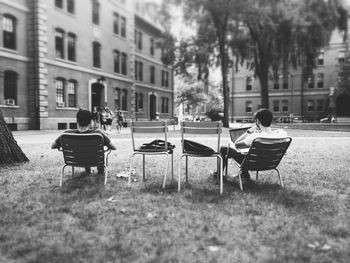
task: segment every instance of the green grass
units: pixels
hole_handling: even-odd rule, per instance
[[[290,130],[294,141],[279,167],[286,187],[281,190],[274,172],[265,172],[259,177],[259,181],[245,186],[243,193],[239,190],[237,181],[231,177],[224,185],[224,194],[219,196],[219,187],[208,175],[216,166],[214,159],[190,159],[189,185],[184,184],[181,193],[177,192],[178,161],[180,153],[180,136],[178,132],[170,132],[170,141],[176,144],[175,155],[175,178],[168,177],[166,189],[161,189],[162,172],[165,165],[164,158],[147,157],[147,181],[142,183],[141,160],[138,156],[137,176],[139,180],[129,188],[126,180],[115,178],[116,173],[128,166],[131,147],[130,135],[115,135],[111,137],[119,149],[110,155],[110,177],[107,187],[103,186],[103,179],[96,175],[85,177],[79,176],[79,170],[74,178],[67,171],[62,189],[58,187],[60,171],[63,162],[62,153],[51,149],[49,143],[36,145],[28,144],[21,145],[23,150],[31,161],[25,164],[0,167],[0,262],[176,262],[350,262],[350,191],[349,156],[350,142],[349,133]],[[228,134],[225,130],[222,141],[224,145],[228,142]],[[235,165],[230,164],[229,174],[235,174]],[[107,201],[113,195],[115,202]],[[215,141],[208,140],[209,145]]]

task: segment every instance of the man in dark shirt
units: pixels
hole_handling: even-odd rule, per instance
[[[116,150],[116,147],[111,141],[104,133],[99,130],[93,130],[89,128],[92,119],[92,115],[90,111],[84,110],[79,110],[76,116],[77,120],[77,125],[78,129],[68,130],[63,133],[74,133],[79,134],[98,133],[102,135],[103,137],[105,147],[106,145],[109,149],[113,150]],[[51,146],[52,149],[57,149],[61,148],[61,144],[60,135],[53,143]],[[99,166],[101,167],[97,167],[98,171],[98,173],[104,173],[104,166]],[[91,172],[91,167],[85,167],[85,173],[88,174]]]

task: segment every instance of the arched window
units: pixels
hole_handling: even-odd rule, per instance
[[[125,88],[124,90],[123,88],[121,96],[121,101],[122,105],[121,106],[121,110],[126,111],[127,111],[128,92]]]
[[[5,71],[4,74],[4,94],[5,104],[10,105],[16,105],[17,103],[17,83],[18,75],[16,72],[12,71]]]
[[[76,62],[76,35],[73,33],[68,33],[68,60]]]
[[[61,28],[56,28],[55,33],[55,43],[56,57],[62,59],[64,59],[64,34],[65,34],[64,30],[60,29]]]
[[[101,59],[100,55],[101,47],[100,43],[99,43],[95,41],[94,43],[93,41],[93,67],[100,68],[101,66]]]
[[[72,79],[70,80],[69,80],[67,85],[68,103],[68,107],[76,107],[77,103],[76,102],[77,84],[77,81]]]
[[[323,88],[324,86],[324,74],[322,73],[318,73],[317,76],[317,88]]]
[[[3,25],[2,23],[3,31],[3,47],[6,48],[15,50],[16,48],[16,18],[13,16],[8,14],[4,14],[2,19]]]
[[[65,95],[64,97],[65,91],[65,79],[60,77],[59,77],[55,79],[56,97],[56,107],[65,107]]]

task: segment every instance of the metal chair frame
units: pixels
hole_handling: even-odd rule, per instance
[[[280,184],[282,188],[284,187],[282,179],[280,172],[277,168],[282,159],[285,154],[291,143],[292,139],[291,137],[285,137],[283,138],[256,138],[250,147],[248,152],[245,156],[241,164],[237,163],[234,159],[234,163],[238,166],[239,170],[238,175],[239,179],[240,189],[243,190],[242,177],[241,179],[242,170],[256,171],[256,180],[258,180],[259,171],[275,170],[279,179]],[[227,173],[227,166],[226,168],[226,175]]]
[[[183,157],[185,157],[186,163],[186,183],[188,183],[188,157],[208,158],[213,157],[217,158],[217,171],[219,171],[220,185],[220,194],[224,193],[223,192],[223,171],[222,173],[223,162],[222,158],[220,154],[220,137],[222,130],[222,122],[188,122],[184,121],[186,122],[181,122],[181,126],[182,148],[182,154],[179,160],[178,186],[178,192],[182,191],[181,190],[181,161]],[[211,155],[206,155],[196,154],[190,153],[185,150],[184,143],[184,134],[217,134],[218,138],[217,151]]]
[[[70,166],[72,167],[72,175],[74,175],[74,167],[91,167],[104,166],[104,178],[105,176],[104,184],[107,185],[108,171],[108,156],[112,150],[104,146],[104,140],[102,135],[98,133],[79,134],[69,133],[65,133],[60,136],[61,144],[61,148],[59,149],[63,154],[65,164],[61,170],[60,186],[62,186],[65,167]]]
[[[133,152],[130,158],[130,169],[128,183],[130,187],[131,181],[131,176],[133,164],[133,159],[135,155],[142,155],[143,159],[143,182],[146,178],[145,173],[145,155],[165,155],[168,159],[171,155],[171,160],[172,178],[173,180],[173,152],[168,149],[167,141],[167,137],[168,127],[166,121],[130,121],[131,134],[132,138]],[[138,133],[164,133],[165,149],[141,149],[139,146],[138,149],[135,145],[135,139],[134,134]],[[162,187],[165,188],[166,181],[168,169],[168,163],[167,163],[164,175]]]

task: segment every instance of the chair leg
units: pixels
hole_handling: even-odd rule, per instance
[[[104,170],[105,178],[104,185],[108,184],[107,183],[108,173],[107,167],[108,166],[104,165]]]
[[[61,176],[59,185],[61,188],[63,180],[64,170],[67,165],[64,165],[62,168],[61,172]]]
[[[183,155],[182,155],[179,160],[179,165],[178,180],[178,192],[180,192],[181,188],[181,162]]]
[[[74,171],[75,173],[74,169],[74,166],[72,166],[72,176],[74,176]]]
[[[145,156],[143,153],[143,181],[145,181]]]
[[[279,178],[280,184],[282,188],[284,187],[283,183],[282,178],[278,169],[276,167],[275,169],[277,172]]]
[[[220,175],[220,195],[224,194],[223,193],[223,162],[222,157],[218,155],[218,163],[220,163],[220,164],[217,171],[219,171]]]
[[[129,165],[130,168],[128,182],[128,186],[130,186],[131,182],[131,167],[133,167],[133,160],[134,154],[132,154],[130,158],[130,167]]]
[[[185,158],[186,162],[186,184],[188,184],[188,156],[187,155],[185,156],[186,160]]]
[[[172,182],[174,180],[173,175],[174,177],[174,167],[173,162],[174,164],[173,152],[171,155],[171,162],[172,176]]]
[[[168,169],[168,161],[166,164],[166,166],[163,182],[163,190],[165,188],[166,180]],[[166,152],[167,162],[169,159],[169,154],[167,153]]]
[[[258,171],[256,171],[256,181],[258,181]]]
[[[240,190],[243,191],[243,186],[241,176],[242,172],[241,168],[238,173],[239,182],[240,186]]]

